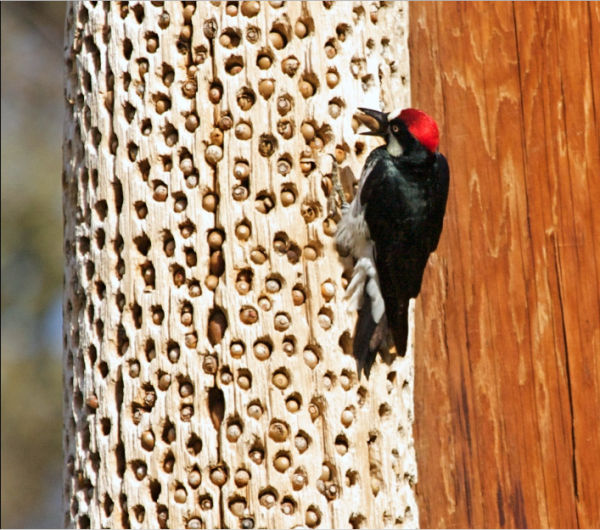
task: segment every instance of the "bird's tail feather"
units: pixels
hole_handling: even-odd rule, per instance
[[[373,308],[372,301],[370,296],[365,295],[362,308],[360,310],[355,332],[355,336],[353,346],[353,353],[357,361],[357,369],[359,381],[363,372],[369,379],[371,369],[375,361],[378,352],[382,346],[386,344],[386,340],[388,332],[388,327],[387,320],[384,314],[377,323],[373,317]]]
[[[374,321],[371,310],[371,300],[369,296],[364,296],[362,306],[360,310],[356,326],[353,345],[353,354],[357,362],[357,369],[359,380],[363,371],[368,377],[376,356],[377,350],[371,350],[371,340],[378,324]]]
[[[398,355],[404,357],[406,353],[408,339],[409,327],[408,319],[409,313],[409,299],[400,301],[393,298],[386,298],[386,316],[388,320],[388,325],[391,331],[394,342]]]

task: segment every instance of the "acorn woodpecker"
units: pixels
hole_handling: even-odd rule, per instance
[[[368,378],[378,350],[385,345],[389,329],[399,355],[405,356],[408,337],[408,312],[410,299],[418,296],[429,255],[436,250],[441,235],[449,188],[449,168],[445,157],[438,152],[439,130],[434,120],[424,112],[411,108],[387,113],[362,108],[361,121],[372,130],[363,134],[382,136],[387,142],[370,153],[363,169],[352,204],[342,204],[342,215],[335,237],[337,248],[341,255],[352,255],[356,261],[352,279],[346,291],[350,310],[359,310],[353,345],[353,353],[357,360],[359,378],[363,369]]]

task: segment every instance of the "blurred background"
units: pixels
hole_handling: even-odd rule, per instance
[[[62,51],[65,4],[61,2],[1,2],[1,133],[2,137],[1,174],[1,418],[1,526],[20,528],[56,528],[62,526],[61,505],[62,481],[61,477],[62,387],[61,376],[62,324],[61,288],[62,284],[62,206],[60,178],[62,165],[63,75]]]

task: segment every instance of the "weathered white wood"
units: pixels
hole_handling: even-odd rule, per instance
[[[375,363],[370,379],[357,380],[355,361],[347,349],[355,318],[346,312],[343,291],[353,264],[338,257],[331,237],[336,224],[326,216],[332,153],[345,151],[339,165],[348,190],[376,141],[356,135],[352,118],[358,106],[394,108],[409,104],[406,4],[381,2],[228,2],[111,4],[84,2],[69,5],[65,56],[67,112],[64,158],[65,254],[65,524],[77,526],[130,527],[364,527],[419,526],[414,489],[416,473],[412,435],[413,354]],[[313,125],[325,145],[308,145],[301,131],[304,122]],[[274,91],[267,100],[258,84],[265,79],[274,81]],[[247,162],[248,179],[236,179],[235,166]],[[261,70],[256,61],[266,51],[272,66]],[[301,81],[312,83],[314,95],[303,98]],[[283,191],[293,191],[296,202],[284,206]],[[209,208],[206,195],[218,195],[218,208]],[[293,290],[304,292],[305,302],[295,305]],[[263,341],[271,352],[264,357],[254,343]],[[251,274],[248,291],[240,280],[244,270]],[[340,82],[329,88],[328,75],[335,71]],[[283,35],[286,45],[280,50],[273,29]],[[296,442],[299,435],[310,441],[304,452]],[[279,170],[283,159],[292,166],[286,175]],[[294,132],[287,140],[283,121],[290,124]],[[227,474],[223,485],[216,479],[220,469]],[[225,238],[215,246],[214,228]],[[225,267],[220,267],[215,251],[221,251]],[[222,86],[221,98],[209,90]],[[257,264],[257,249],[266,257]],[[298,411],[286,400],[296,398]]]

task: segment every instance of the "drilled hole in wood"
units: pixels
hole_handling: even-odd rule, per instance
[[[229,16],[235,17],[238,13],[238,6],[239,2],[237,1],[229,1],[227,2],[226,3],[225,13]]]
[[[247,87],[243,87],[238,93],[236,99],[237,103],[241,110],[246,111],[250,110],[256,101],[256,97],[254,91]]]
[[[145,36],[146,42],[146,50],[150,53],[155,53],[159,47],[159,38],[157,34],[153,32],[147,32]]]
[[[146,285],[149,289],[153,289],[155,285],[155,270],[152,262],[148,261],[141,266],[141,270],[142,276]]]
[[[250,291],[252,287],[252,282],[253,274],[251,269],[244,269],[238,273],[236,280],[236,288],[240,295],[245,295]]]
[[[210,342],[213,346],[220,343],[223,339],[226,330],[228,326],[227,319],[223,311],[219,308],[214,308],[209,318],[208,327],[208,337]]]
[[[180,233],[182,237],[186,239],[190,238],[195,231],[196,228],[194,224],[191,220],[187,219],[182,223],[179,226]]]
[[[246,30],[246,38],[249,43],[254,44],[259,41],[261,34],[261,32],[259,28],[255,26],[249,26]]]
[[[289,174],[292,168],[292,160],[290,155],[286,154],[280,158],[277,163],[277,170],[280,175],[285,176]]]
[[[305,72],[302,76],[299,82],[299,91],[306,100],[316,94],[319,88],[320,84],[318,77],[313,73],[309,72]]]
[[[324,330],[329,330],[333,324],[334,320],[334,315],[332,309],[325,307],[320,310],[317,318],[320,325]]]
[[[238,201],[242,201],[246,200],[249,196],[250,192],[249,190],[249,186],[247,182],[242,184],[234,187],[232,191],[232,196],[234,200]]]
[[[175,363],[179,361],[180,355],[180,348],[179,344],[173,341],[170,341],[167,347],[167,356],[169,360],[171,363]]]
[[[267,214],[273,209],[275,205],[275,201],[273,195],[267,192],[259,192],[256,199],[255,204],[255,209],[262,214]]]
[[[135,116],[136,110],[136,108],[128,102],[126,102],[123,107],[124,107],[124,114],[127,121],[131,124]]]
[[[289,412],[293,413],[297,413],[301,409],[302,405],[302,396],[298,393],[292,393],[286,400],[286,408]]]
[[[295,264],[299,262],[302,254],[302,251],[298,245],[294,242],[290,242],[289,247],[287,251],[286,256],[288,260],[291,264]]]
[[[284,207],[288,207],[295,203],[297,195],[296,187],[292,184],[282,186],[282,190],[280,195],[281,203]]]
[[[252,376],[250,371],[246,369],[239,369],[237,377],[237,384],[240,389],[245,391],[249,390],[252,386]]]
[[[285,140],[291,139],[294,133],[294,128],[293,121],[286,119],[282,119],[277,122],[277,131],[280,136]]]
[[[164,127],[162,132],[165,140],[165,144],[169,147],[173,147],[178,144],[179,140],[179,135],[176,129],[172,124],[169,123]]]
[[[133,50],[133,45],[130,39],[126,38],[123,41],[122,49],[125,59],[130,60]]]
[[[173,237],[170,231],[166,230],[162,233],[163,243],[163,249],[167,257],[173,257],[175,250],[175,242]]]
[[[241,33],[239,29],[235,28],[225,28],[218,39],[220,45],[228,49],[232,49],[237,47],[240,43],[241,39]]]
[[[141,329],[142,325],[142,309],[140,305],[136,302],[134,302],[131,307],[131,312],[133,321],[136,328],[137,329]]]
[[[296,339],[292,336],[286,336],[282,344],[282,348],[284,353],[289,357],[295,354],[296,350]]]
[[[288,235],[284,232],[279,232],[274,235],[273,247],[275,251],[279,254],[284,254],[288,251],[289,245],[289,239]]]
[[[276,370],[273,374],[271,380],[272,384],[277,388],[281,390],[285,390],[291,383],[291,378],[290,371],[283,367]]]
[[[134,238],[134,243],[137,249],[142,255],[146,256],[151,248],[151,241],[147,234],[143,233],[142,234]]]
[[[209,414],[214,427],[217,431],[219,429],[224,417],[225,411],[224,395],[221,389],[217,387],[210,387],[207,398],[208,402]]]
[[[225,65],[225,70],[229,75],[234,76],[238,74],[243,70],[244,66],[244,59],[240,56],[233,55],[226,60]]]
[[[341,42],[345,42],[347,38],[349,38],[351,34],[352,30],[352,29],[349,25],[345,23],[340,23],[336,28],[336,32],[338,41]]]

